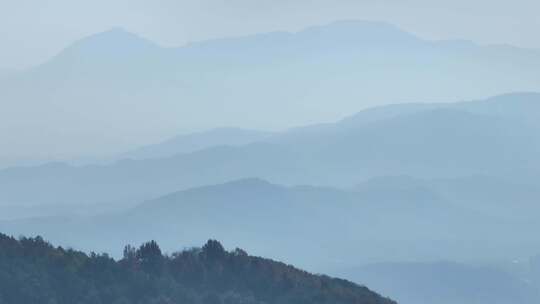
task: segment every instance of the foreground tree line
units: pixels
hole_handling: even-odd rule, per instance
[[[18,239],[0,234],[0,304],[115,304],[218,303],[229,304],[295,303],[326,303],[389,304],[395,303],[380,296],[366,288],[347,281],[308,273],[285,264],[258,257],[250,256],[242,250],[226,251],[218,241],[210,240],[203,247],[187,250],[164,256],[156,242],[151,241],[137,248],[125,246],[123,259],[117,261],[105,254],[85,253],[53,246],[39,237]]]

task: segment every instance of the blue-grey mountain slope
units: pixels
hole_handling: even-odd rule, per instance
[[[345,277],[354,281],[368,283],[372,287],[392,297],[402,304],[480,304],[484,303],[501,304],[535,304],[540,300],[540,294],[536,286],[521,278],[491,267],[469,265],[447,262],[438,262],[436,263],[381,263],[349,269],[339,273]]]
[[[171,157],[177,154],[186,153],[190,153],[218,146],[241,146],[266,140],[274,134],[269,132],[251,130],[236,128],[218,128],[216,129],[183,135],[179,135],[159,143],[151,145],[146,145],[131,151],[123,153],[116,158],[120,159],[124,158],[133,159],[145,159]]]
[[[149,201],[127,210],[92,217],[74,216],[32,218],[0,222],[0,230],[13,235],[33,235],[37,233],[62,245],[118,253],[114,243],[138,243],[148,239],[157,239],[166,249],[175,247],[178,243],[193,244],[210,237],[220,238],[233,245],[243,242],[250,251],[293,262],[313,270],[327,269],[367,262],[390,260],[417,260],[482,258],[501,259],[513,258],[517,247],[524,254],[532,254],[540,251],[535,232],[539,226],[533,222],[527,222],[491,215],[488,203],[478,209],[463,207],[459,201],[450,201],[434,190],[423,187],[410,187],[404,182],[381,188],[369,183],[351,190],[342,190],[324,187],[303,186],[287,187],[269,183],[259,179],[244,179],[238,181],[180,191]],[[538,214],[538,207],[523,212]],[[309,249],[309,257],[299,253]],[[500,248],[495,252],[491,251],[494,246]]]
[[[521,104],[523,108],[510,116],[489,113],[500,99],[496,98],[491,101],[428,106],[422,105],[426,109],[411,111],[382,119],[369,118],[369,111],[336,123],[293,129],[261,141],[241,146],[217,146],[186,154],[177,154],[171,157],[140,160],[123,160],[107,165],[72,166],[60,163],[53,163],[37,167],[14,167],[0,171],[0,204],[43,204],[137,202],[182,189],[256,176],[276,183],[288,185],[303,184],[334,186],[352,186],[372,177],[403,175],[421,178],[456,178],[472,176],[486,176],[522,184],[537,185],[540,169],[540,133],[532,118],[540,116],[537,105],[540,95],[516,94],[504,98],[504,103]],[[521,103],[524,97],[531,102]],[[469,111],[464,105],[475,108]],[[385,109],[377,109],[379,115]]]

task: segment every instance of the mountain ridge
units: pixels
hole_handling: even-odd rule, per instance
[[[95,203],[120,201],[140,201],[177,190],[254,176],[285,185],[310,184],[321,186],[350,186],[372,177],[388,175],[408,175],[420,178],[447,178],[474,175],[489,175],[521,182],[533,180],[536,173],[535,151],[540,151],[538,124],[540,113],[533,107],[527,107],[503,117],[492,109],[491,103],[430,106],[402,113],[389,107],[391,114],[384,113],[370,116],[368,111],[361,115],[358,122],[347,120],[330,124],[313,126],[281,133],[240,146],[216,146],[190,153],[181,153],[161,158],[138,160],[122,160],[109,164],[77,166],[54,164],[38,167],[0,169],[1,201],[15,203],[30,203],[39,198],[39,202],[67,203],[84,197]],[[540,95],[532,95],[540,102]],[[126,187],[111,187],[120,184]]]
[[[276,185],[257,178],[251,178],[232,182],[178,191],[142,202],[126,209],[100,215],[57,218],[53,217],[0,221],[0,230],[16,235],[28,235],[39,230],[44,237],[62,245],[69,245],[88,250],[108,251],[117,256],[113,243],[139,243],[147,239],[154,239],[163,244],[167,250],[174,250],[175,243],[197,244],[210,237],[232,244],[245,244],[252,253],[288,260],[309,270],[319,270],[321,266],[335,267],[338,260],[368,261],[384,259],[408,259],[419,254],[429,261],[435,257],[458,258],[465,254],[470,257],[472,248],[481,256],[505,256],[514,252],[513,238],[520,244],[522,251],[539,249],[537,244],[530,239],[536,226],[533,222],[523,220],[526,216],[536,214],[538,209],[533,196],[530,203],[523,202],[513,216],[498,212],[509,203],[503,198],[521,192],[522,188],[518,187],[502,196],[500,192],[508,188],[506,183],[486,184],[478,192],[495,185],[497,190],[486,196],[470,195],[469,180],[453,182],[439,181],[418,181],[413,184],[399,182],[389,183],[377,181],[369,182],[353,189],[338,189],[325,187]],[[489,252],[490,244],[496,244],[501,248],[497,253]],[[297,254],[303,250],[313,250],[309,257]],[[104,228],[109,231],[107,239],[102,238]],[[337,246],[345,246],[343,251],[332,251]],[[494,202],[491,198],[500,196],[503,200]],[[396,231],[390,224],[401,228]],[[532,197],[526,195],[518,200]],[[462,248],[466,243],[468,250]]]

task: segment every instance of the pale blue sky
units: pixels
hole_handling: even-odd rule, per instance
[[[450,38],[462,38],[484,43],[506,43],[524,47],[540,48],[540,38],[538,34],[540,20],[537,16],[540,9],[540,0],[454,0],[450,1],[416,0],[231,0],[99,0],[87,1],[65,0],[0,0],[0,68],[18,68],[30,66],[45,61],[71,42],[84,36],[118,26],[123,27],[164,45],[175,46],[191,41],[277,30],[298,30],[310,25],[320,24],[342,19],[363,19],[387,21],[427,38],[445,39]]]

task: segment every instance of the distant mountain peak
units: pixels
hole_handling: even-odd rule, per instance
[[[83,56],[87,57],[104,56],[111,56],[109,55],[120,56],[135,53],[142,53],[154,50],[160,47],[151,41],[120,27],[113,27],[111,29],[85,37],[75,42],[66,48],[59,54],[55,57],[60,58],[75,56],[78,57]]]
[[[249,192],[265,190],[272,190],[281,189],[283,186],[278,185],[271,183],[266,180],[260,178],[254,177],[245,178],[229,181],[224,183],[199,187],[193,188],[185,191],[200,191],[217,190],[234,191]],[[178,192],[181,193],[182,191]]]
[[[233,186],[231,185],[240,186],[277,186],[273,184],[264,179],[256,177],[248,177],[250,178],[245,178],[228,182],[223,184],[224,185]]]
[[[402,43],[408,41],[419,41],[421,39],[412,34],[409,33],[390,23],[378,21],[358,20],[343,20],[320,26],[316,26],[308,28],[298,33],[303,34],[313,34],[326,36],[327,35],[332,37],[336,40],[344,40],[368,42],[385,42]]]
[[[128,42],[133,44],[149,46],[156,46],[156,44],[147,39],[144,38],[135,33],[129,31],[124,28],[120,27],[114,27],[110,29],[99,33],[97,33],[83,38],[74,44],[97,43],[124,43]]]
[[[391,23],[383,21],[368,20],[352,19],[345,19],[341,20],[335,21],[326,25],[328,27],[354,28],[386,28],[387,30],[402,31],[399,27]]]
[[[115,33],[132,34],[129,31],[124,28],[120,26],[115,26],[111,28],[110,29],[103,32],[102,33],[112,32]]]
[[[269,182],[263,179],[253,177],[255,178],[246,178],[235,180],[229,181],[224,183],[201,186],[178,191],[171,193],[162,197],[158,198],[158,200],[165,200],[189,193],[191,194],[195,193],[199,194],[204,193],[210,193],[214,192],[219,193],[229,192],[242,193],[251,193],[263,191],[270,191],[282,189],[283,187]]]

